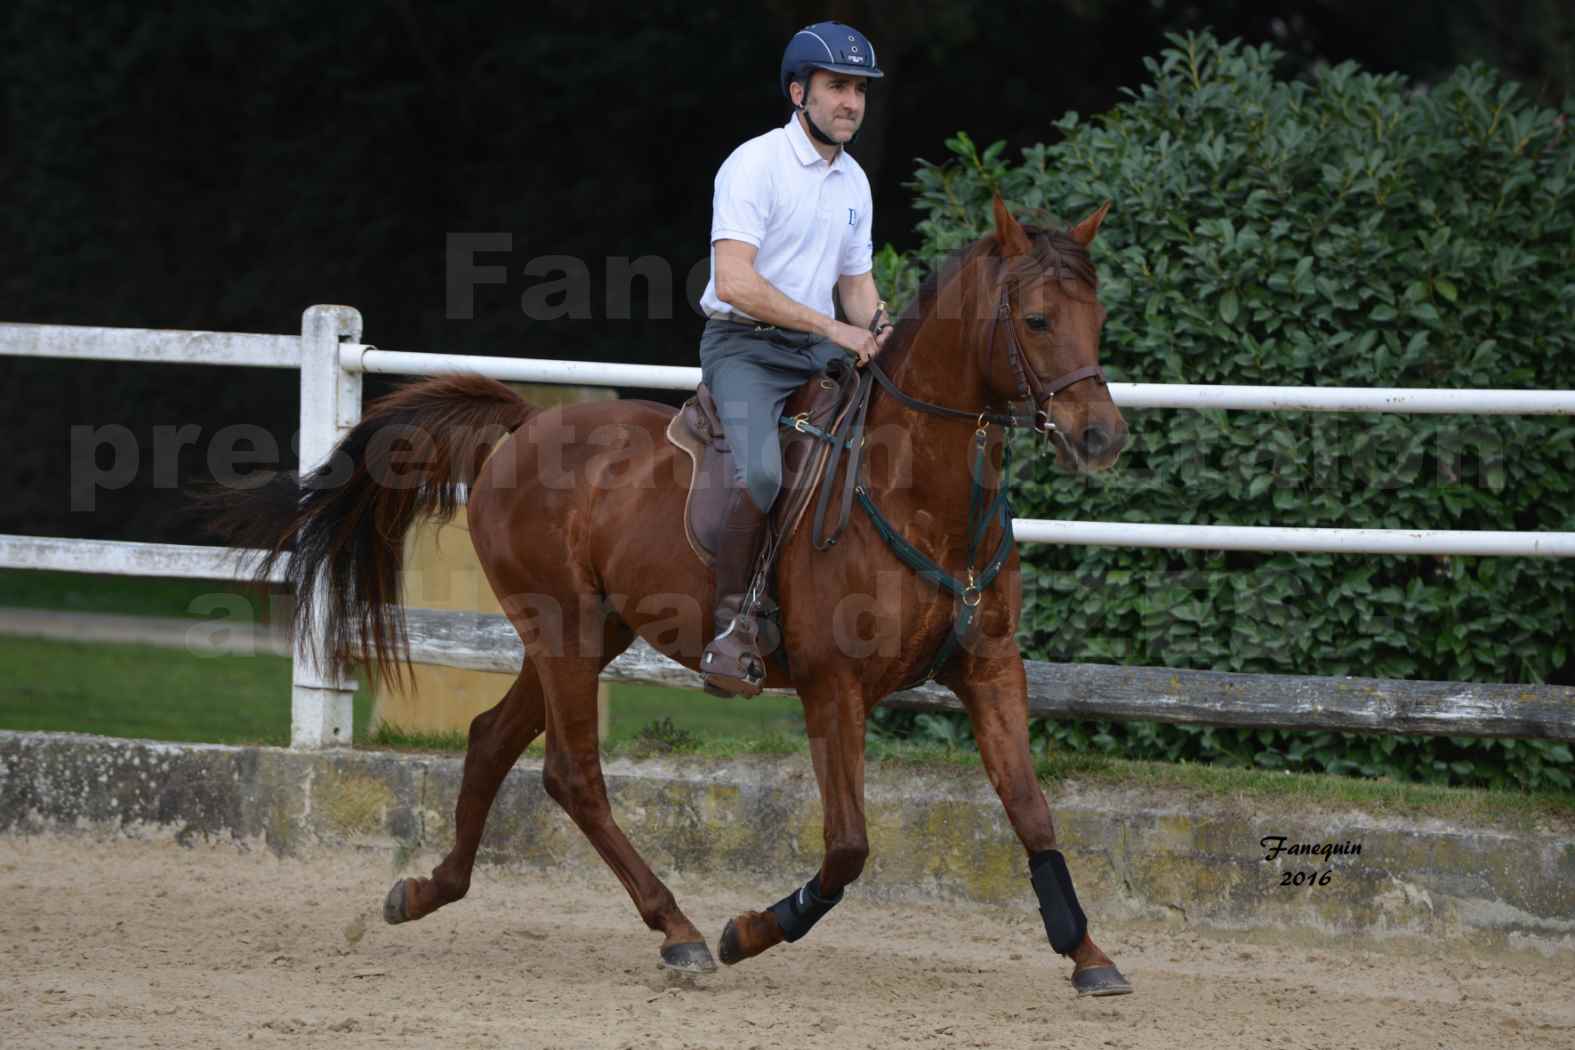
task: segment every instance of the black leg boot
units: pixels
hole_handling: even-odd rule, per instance
[[[759,627],[753,610],[741,610],[766,530],[767,515],[758,508],[745,489],[731,493],[717,542],[715,569],[717,604],[715,614],[716,635],[703,652],[700,667],[707,691],[714,695],[751,697],[759,694],[765,678],[765,663],[760,650]]]

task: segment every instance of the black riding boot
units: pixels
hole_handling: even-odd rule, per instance
[[[731,493],[718,536],[714,563],[717,601],[715,613],[716,635],[705,650],[699,667],[705,678],[706,691],[715,695],[752,697],[759,694],[767,672],[760,648],[760,628],[752,608],[747,612],[740,612],[766,531],[767,517],[755,504],[747,491],[739,488]]]

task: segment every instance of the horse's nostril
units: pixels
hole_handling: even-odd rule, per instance
[[[1091,425],[1085,429],[1083,436],[1083,445],[1086,455],[1092,458],[1098,458],[1106,452],[1110,446],[1110,435],[1106,429],[1097,425]]]

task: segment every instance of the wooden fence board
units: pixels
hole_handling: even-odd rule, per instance
[[[1151,721],[1236,727],[1360,731],[1404,734],[1537,738],[1575,742],[1575,687],[1432,682],[1378,679],[1310,677],[1025,661],[1031,712],[1036,717]],[[479,670],[517,672],[523,659],[523,649],[511,625],[500,615],[409,609],[408,622],[413,660]],[[603,679],[699,689],[701,678],[639,640],[604,670]],[[934,683],[892,696],[885,704],[912,710],[955,711],[962,708],[950,691]]]

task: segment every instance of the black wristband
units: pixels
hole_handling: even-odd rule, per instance
[[[889,327],[890,323],[885,301],[881,300],[872,314],[867,326],[868,330],[873,334],[878,334],[882,327],[880,319],[883,315],[887,317],[887,321],[883,325]]]

